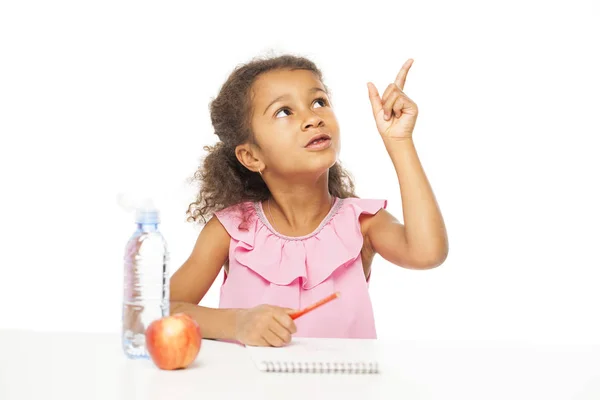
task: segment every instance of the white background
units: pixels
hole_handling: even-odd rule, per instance
[[[342,162],[355,176],[359,196],[389,199],[389,211],[402,220],[401,197],[394,170],[377,132],[367,96],[366,81],[373,81],[382,93],[407,58],[414,58],[404,91],[418,104],[420,112],[414,135],[417,150],[446,221],[450,243],[450,256],[440,268],[424,271],[407,270],[375,258],[371,287],[379,336],[406,339],[519,339],[543,342],[600,342],[598,157],[600,65],[598,49],[600,6],[595,1],[560,2],[370,1],[359,7],[325,2],[122,2],[49,2],[7,1],[0,3],[0,167],[1,174],[0,240],[0,327],[45,330],[119,331],[124,245],[134,227],[131,216],[117,206],[118,192],[154,193],[163,213],[162,229],[172,253],[171,274],[187,259],[200,228],[185,221],[185,212],[196,191],[188,182],[203,155],[202,146],[215,142],[207,107],[233,68],[255,56],[287,53],[306,56],[317,62],[331,91],[342,134]],[[221,276],[201,304],[216,307]]]

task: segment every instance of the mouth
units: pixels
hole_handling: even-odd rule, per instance
[[[305,146],[305,148],[315,147],[319,147],[331,141],[331,136],[327,134],[317,134],[311,138]]]

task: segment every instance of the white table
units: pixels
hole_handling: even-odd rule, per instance
[[[345,399],[475,399],[479,400],[506,399],[548,400],[559,399],[600,399],[600,346],[546,346],[523,343],[478,342],[380,341],[384,356],[380,375],[307,374],[261,373],[255,367],[244,348],[235,344],[204,340],[199,356],[189,369],[174,371],[160,371],[150,361],[126,359],[122,352],[119,335],[106,334],[42,333],[19,331],[0,331],[0,400],[31,399],[125,399],[169,399],[224,399],[251,398],[288,400]]]

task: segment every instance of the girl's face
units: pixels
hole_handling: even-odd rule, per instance
[[[313,72],[306,70],[274,70],[260,75],[254,83],[252,89],[252,96],[253,109],[251,123],[256,142],[260,147],[260,156],[266,167],[277,174],[291,178],[295,175],[318,174],[325,172],[337,161],[340,149],[339,126],[323,84]],[[316,135],[321,135],[325,139],[311,144]]]

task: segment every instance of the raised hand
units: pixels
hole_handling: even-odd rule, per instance
[[[406,61],[397,75],[395,81],[389,84],[381,98],[374,84],[370,82],[367,83],[371,105],[377,128],[383,139],[400,140],[411,138],[415,126],[418,113],[418,107],[403,91],[404,86],[408,72],[414,60],[410,59]]]

